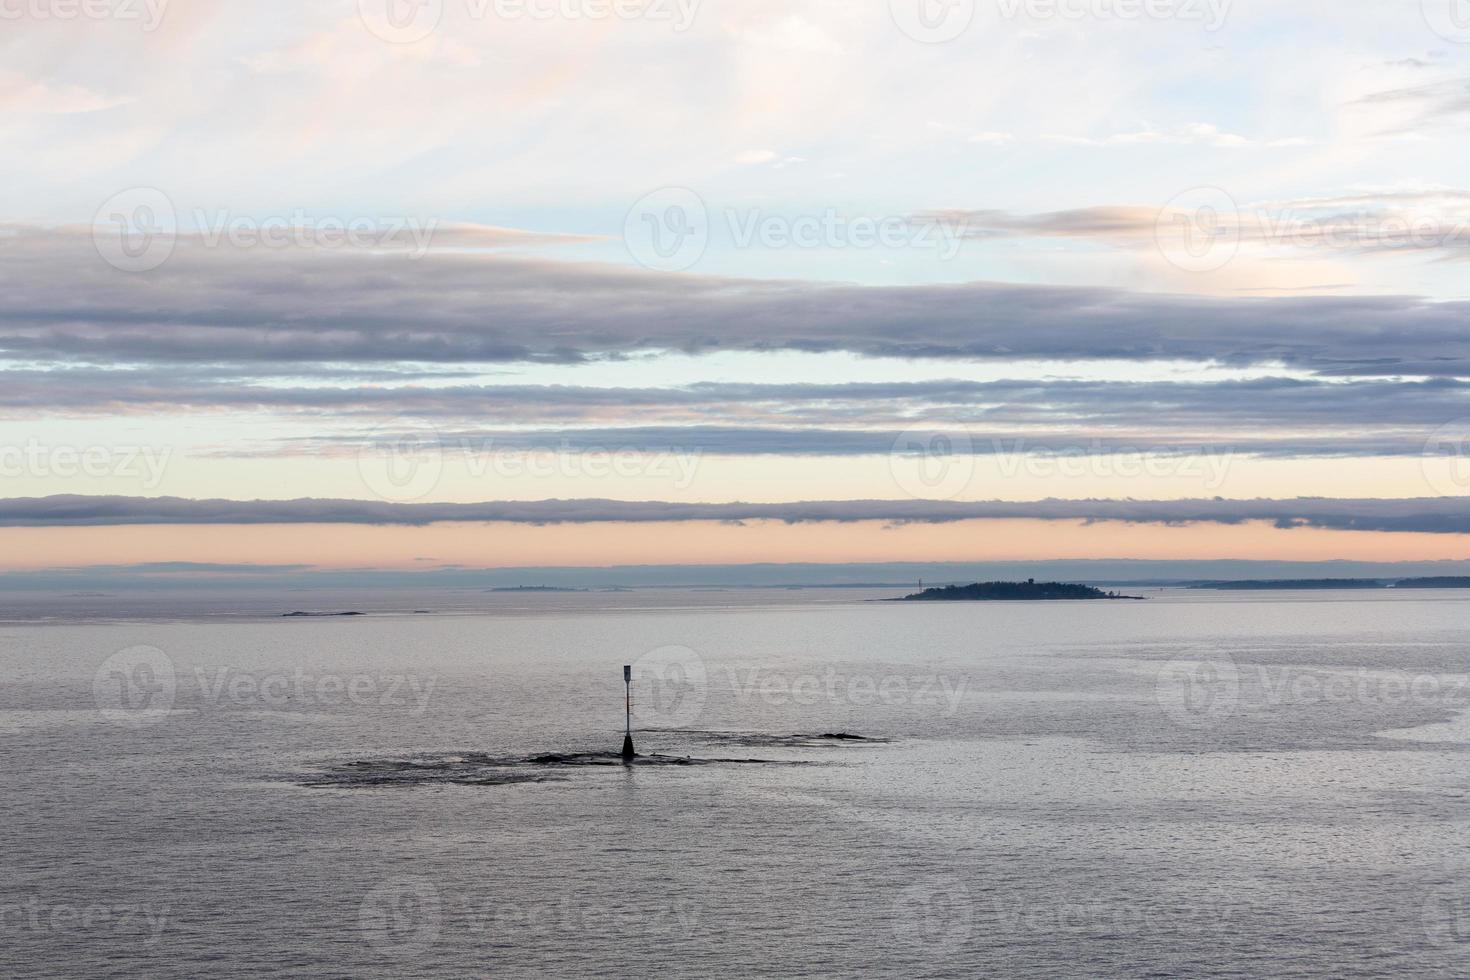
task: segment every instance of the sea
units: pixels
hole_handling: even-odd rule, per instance
[[[1470,591],[1226,592],[1135,588],[1144,601],[908,603],[882,601],[903,590],[844,588],[481,593],[8,594],[0,598],[0,977],[955,977],[1448,977],[1470,972]],[[638,756],[618,757],[628,728]]]

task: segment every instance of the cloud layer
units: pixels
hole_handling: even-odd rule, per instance
[[[1456,379],[1352,381],[1271,377],[1248,380],[1169,382],[1087,381],[1076,379],[817,383],[710,382],[643,388],[562,385],[464,384],[407,373],[326,374],[312,387],[266,379],[240,380],[207,368],[118,370],[74,369],[0,371],[0,414],[20,417],[30,414],[270,413],[324,427],[315,435],[289,434],[234,449],[248,455],[356,452],[367,440],[409,435],[455,450],[682,448],[714,454],[839,455],[888,454],[903,437],[928,432],[949,434],[961,452],[1208,450],[1267,456],[1399,456],[1446,453],[1470,433],[1470,383]],[[332,418],[337,430],[316,420]]]
[[[653,351],[844,351],[871,356],[997,360],[1206,361],[1232,365],[1282,364],[1325,375],[1470,377],[1470,302],[1432,302],[1409,296],[1252,298],[1221,299],[1139,293],[1107,288],[973,283],[885,287],[660,274],[617,267],[453,252],[424,255],[183,246],[157,270],[127,274],[100,261],[86,235],[62,230],[14,229],[0,242],[0,350],[12,358],[168,363],[425,362],[429,363],[574,362]]]
[[[1211,499],[1165,501],[1073,500],[951,502],[918,500],[810,501],[772,504],[637,502],[598,500],[501,501],[469,504],[399,504],[351,500],[305,499],[282,501],[247,501],[64,495],[0,500],[0,526],[26,527],[157,525],[345,524],[418,526],[448,522],[563,524],[778,521],[789,523],[831,522],[946,523],[974,520],[1030,519],[1034,520],[1168,524],[1268,522],[1277,527],[1364,531],[1470,534],[1470,498],[1237,500]]]

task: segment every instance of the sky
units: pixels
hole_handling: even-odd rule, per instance
[[[1470,559],[1470,180],[1470,5],[1460,0],[550,0],[0,0],[0,546],[0,571],[196,565],[414,570],[650,564],[945,562],[1103,558],[1412,561]]]

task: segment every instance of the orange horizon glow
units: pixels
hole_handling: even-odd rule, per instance
[[[438,524],[420,527],[321,524],[0,528],[0,568],[17,571],[157,562],[308,565],[324,569],[422,570],[449,564],[481,569],[538,566],[599,567],[608,565],[1017,561],[1073,559],[1272,560],[1308,561],[1351,560],[1385,562],[1470,559],[1470,535],[1286,529],[1264,522],[1229,525],[1196,524],[1181,526],[1027,520],[977,520],[951,523],[894,525],[878,522],[788,524],[758,520],[738,525],[708,522],[533,525],[511,524]]]

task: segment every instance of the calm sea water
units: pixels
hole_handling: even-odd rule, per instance
[[[897,605],[851,590],[357,598],[311,594],[238,600],[8,597],[0,608],[0,789],[4,799],[0,975],[90,977],[855,976],[1463,976],[1469,950],[1470,596],[1464,593],[1150,594],[1149,602]],[[615,764],[624,724],[622,664],[634,663],[638,763]],[[284,619],[280,612],[350,609],[364,617]]]

